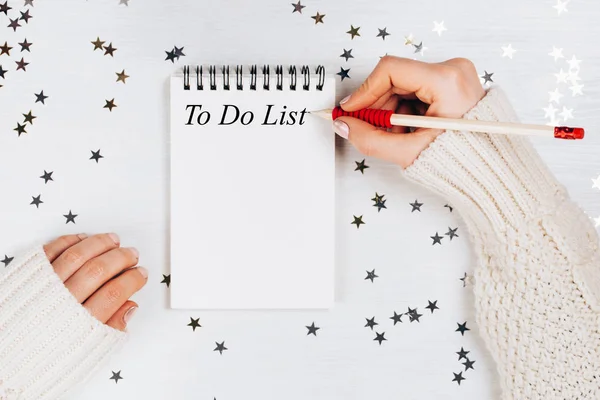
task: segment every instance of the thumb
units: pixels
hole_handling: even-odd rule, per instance
[[[411,164],[418,155],[432,141],[427,134],[417,135],[397,133],[392,133],[375,127],[364,121],[350,117],[341,117],[333,121],[333,128],[337,135],[347,140],[360,152],[366,156],[374,157],[397,164],[404,168]]]

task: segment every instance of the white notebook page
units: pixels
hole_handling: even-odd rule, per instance
[[[301,112],[329,108],[334,104],[335,80],[327,75],[322,91],[315,89],[317,77],[312,75],[309,91],[303,90],[300,72],[296,91],[290,91],[288,73],[284,74],[283,91],[275,90],[275,75],[271,73],[270,91],[262,88],[262,74],[258,75],[256,91],[249,90],[250,76],[244,76],[244,90],[236,90],[235,73],[231,77],[231,90],[223,90],[222,75],[218,72],[216,90],[208,90],[208,76],[204,76],[204,90],[196,90],[195,72],[191,71],[191,90],[184,90],[183,76],[171,77],[171,307],[191,309],[262,309],[329,308],[334,302],[334,135],[328,122]]]

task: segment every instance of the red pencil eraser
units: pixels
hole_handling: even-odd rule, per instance
[[[554,137],[557,138],[571,140],[579,139],[583,139],[585,134],[584,128],[575,128],[563,126],[559,126],[554,128]]]

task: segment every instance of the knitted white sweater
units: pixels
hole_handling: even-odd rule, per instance
[[[119,348],[126,338],[126,333],[114,329],[102,323],[90,314],[67,289],[54,271],[41,246],[37,246],[29,252],[17,258],[0,273],[0,400],[55,400],[76,385],[85,381],[111,353]]]
[[[597,233],[590,220],[569,197],[564,186],[556,180],[525,137],[448,131],[442,134],[403,172],[406,177],[427,187],[449,200],[465,221],[477,256],[474,285],[476,317],[480,332],[497,364],[504,399],[600,399],[600,262]],[[464,118],[471,119],[515,122],[519,121],[505,96],[499,89],[492,89]]]
[[[439,136],[403,173],[406,177],[427,187],[448,199],[465,220],[478,260],[475,276],[476,315],[480,331],[497,364],[504,399],[600,399],[600,336],[599,332],[600,298],[600,263],[597,234],[589,219],[569,198],[565,188],[555,180],[525,137],[480,134],[449,131]],[[38,246],[0,272],[0,400],[55,400],[75,384],[84,382],[125,339],[125,334],[100,323],[81,306],[64,286],[45,257],[42,247]],[[500,121],[517,121],[517,117],[500,89],[492,89],[464,118]]]

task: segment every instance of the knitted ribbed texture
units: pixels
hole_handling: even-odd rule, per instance
[[[480,333],[497,364],[504,399],[600,399],[600,301],[600,262],[597,233],[590,220],[570,198],[563,185],[556,181],[526,137],[447,131],[436,138],[403,173],[407,178],[425,186],[449,200],[465,221],[477,258],[474,285],[476,318]],[[504,94],[499,88],[494,88],[463,118],[492,121],[517,122],[517,117]]]
[[[90,314],[73,296],[63,284],[46,257],[42,246],[38,246],[16,259],[0,273],[0,400],[46,400],[57,399],[75,385],[84,382],[109,355],[121,345],[126,338],[126,333],[114,329],[102,323]]]

